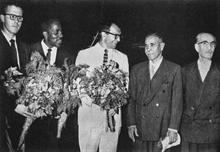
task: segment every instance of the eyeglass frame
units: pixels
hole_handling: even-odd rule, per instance
[[[108,31],[102,31],[108,34],[110,34],[114,36],[114,39],[116,39],[120,38],[121,40],[122,36],[123,35],[119,34],[112,33]]]
[[[23,16],[12,14],[6,13],[3,15],[8,15],[10,19],[11,20],[16,21],[17,20],[19,22],[23,22],[24,19]]]
[[[214,41],[209,42],[205,40],[204,41],[198,42],[197,43],[198,45],[201,44],[207,47],[208,45],[212,47],[216,47],[217,43],[218,42]]]

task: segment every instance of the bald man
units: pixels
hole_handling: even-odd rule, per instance
[[[212,62],[212,58],[216,47],[216,38],[212,34],[208,33],[199,33],[196,37],[195,49],[199,56],[197,61],[190,64],[184,67],[182,72],[183,80],[183,86],[184,106],[181,129],[182,138],[181,151],[184,152],[218,152],[219,150],[218,146],[220,134],[220,71],[220,66],[217,64]]]

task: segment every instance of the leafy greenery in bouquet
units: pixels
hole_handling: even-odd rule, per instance
[[[24,140],[29,128],[35,119],[46,116],[51,116],[59,119],[58,122],[58,128],[57,137],[59,138],[61,134],[61,131],[65,123],[67,117],[67,113],[73,112],[73,109],[77,107],[78,103],[77,96],[70,94],[69,89],[68,91],[69,86],[69,82],[65,82],[69,79],[70,74],[73,75],[78,73],[73,70],[77,70],[75,68],[70,70],[70,66],[64,65],[63,69],[55,67],[50,65],[48,61],[45,61],[39,52],[33,52],[31,56],[30,61],[26,66],[26,75],[19,79],[18,84],[16,88],[19,93],[17,101],[18,106],[15,111],[20,107],[25,107],[25,113],[28,114],[25,122],[23,126],[23,130],[21,134],[19,143],[18,150],[23,148],[24,144]],[[6,81],[9,85],[5,88],[15,88],[15,83],[11,83],[16,79],[11,77],[10,70],[6,75],[10,81]]]
[[[85,93],[93,99],[93,103],[99,105],[102,110],[106,110],[107,114],[107,118],[108,126],[110,128],[110,132],[115,130],[115,126],[114,117],[110,116],[109,111],[114,110],[117,114],[118,112],[120,107],[121,107],[127,103],[128,94],[127,91],[128,73],[125,72],[119,69],[118,68],[118,63],[114,61],[111,60],[109,64],[104,66],[97,67],[93,69],[88,67],[87,69],[86,67],[86,74],[79,81],[78,85],[79,91],[77,92]]]

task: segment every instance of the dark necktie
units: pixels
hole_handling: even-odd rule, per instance
[[[52,49],[50,48],[49,47],[46,57],[47,60],[50,64],[51,54]]]
[[[20,67],[18,65],[17,56],[15,44],[15,40],[13,39],[10,40],[12,52],[12,66],[17,66]]]
[[[105,49],[104,51],[103,62],[103,66],[107,64],[108,60],[108,50]]]

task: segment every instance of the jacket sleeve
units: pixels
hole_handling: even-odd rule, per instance
[[[127,125],[128,127],[132,125],[136,125],[136,101],[137,87],[136,76],[135,71],[136,70],[132,69],[130,74],[129,87],[128,91],[129,93],[128,107],[126,108],[128,108],[127,111]]]
[[[171,110],[171,115],[169,127],[170,128],[178,130],[180,124],[183,106],[182,89],[182,79],[181,70],[180,66],[177,66],[176,70],[175,68],[173,83],[172,87]]]

